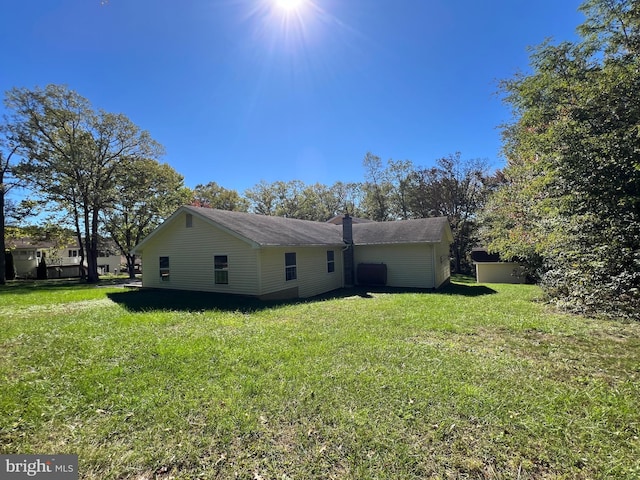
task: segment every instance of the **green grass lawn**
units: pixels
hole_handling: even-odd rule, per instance
[[[245,478],[250,479],[378,479],[452,478],[501,479],[636,479],[640,477],[640,324],[595,320],[555,313],[535,298],[541,293],[535,286],[456,283],[439,293],[348,291],[307,302],[264,303],[204,294],[141,291],[107,287],[99,288],[61,282],[0,287],[0,453],[78,453],[81,479]]]

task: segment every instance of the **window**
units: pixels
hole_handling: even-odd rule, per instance
[[[228,255],[214,255],[214,280],[215,284],[228,284]]]
[[[186,216],[186,228],[192,228],[193,224],[192,220],[193,220],[192,214],[187,213]]]
[[[159,257],[159,269],[160,277],[162,281],[168,281],[170,277],[169,261],[169,257],[167,256],[163,256]]]
[[[331,273],[335,271],[335,262],[334,251],[332,250],[328,250],[327,253],[327,273]]]
[[[285,253],[285,275],[286,281],[295,280],[297,277],[296,254],[295,252],[291,253]]]
[[[69,258],[77,257],[78,256],[77,254],[77,250],[69,250]]]

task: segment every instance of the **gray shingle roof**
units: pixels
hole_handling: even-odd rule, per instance
[[[268,216],[198,207],[186,206],[185,209],[211,220],[229,230],[260,246],[329,245],[342,245],[342,227],[328,223],[300,220],[274,216]]]
[[[449,227],[447,217],[437,217],[433,218],[415,219],[409,220],[353,224],[353,237],[355,245],[403,244],[410,243],[438,243],[445,237]]]
[[[185,211],[196,215],[257,246],[332,246],[343,245],[342,226],[324,222],[319,222],[220,210],[200,207],[184,206],[175,212],[168,220]],[[374,245],[420,243],[435,243],[452,240],[451,231],[446,217],[384,222],[357,223],[353,225],[353,237],[355,245]],[[139,255],[145,245],[157,232],[165,227],[168,221],[166,221],[131,251]]]
[[[246,239],[261,246],[328,245],[342,245],[342,226],[324,222],[319,222],[220,210],[208,208],[186,206],[185,209],[208,219]],[[398,221],[358,223],[353,225],[353,238],[356,245],[424,243],[436,243],[442,240],[448,229],[448,220],[444,217]]]

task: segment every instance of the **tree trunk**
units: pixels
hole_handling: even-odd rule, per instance
[[[126,254],[125,256],[127,264],[127,268],[130,280],[131,279],[135,279],[135,255]]]
[[[0,285],[4,285],[6,283],[5,272],[6,268],[5,261],[5,223],[4,206],[5,200],[4,196],[5,192],[4,183],[4,176],[2,171],[0,169]]]
[[[88,238],[87,243],[87,283],[97,283],[99,280],[99,275],[97,263],[98,245],[98,215],[96,209],[92,213],[90,224],[90,230],[89,232],[88,224],[86,229]],[[87,214],[87,221],[89,220]]]

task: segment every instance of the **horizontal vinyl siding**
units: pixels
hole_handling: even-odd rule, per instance
[[[145,245],[142,253],[143,271],[143,286],[148,287],[254,295],[258,295],[257,251],[245,242],[193,216],[192,228],[186,228],[185,214],[177,216],[164,230],[160,232]],[[227,255],[229,266],[229,285],[216,285],[214,281],[214,255]],[[159,256],[169,256],[170,281],[162,281],[159,275]]]
[[[291,288],[297,287],[299,297],[310,297],[342,287],[342,274],[343,268],[341,248],[319,247],[276,247],[261,250],[260,255],[261,276],[262,282],[260,295],[265,295]],[[285,256],[286,252],[296,252],[297,279],[289,281],[285,280]],[[327,250],[334,250],[335,270],[331,273],[327,273]]]
[[[477,281],[481,283],[508,283],[512,284],[517,283],[524,283],[525,277],[522,273],[522,269],[518,263],[508,262],[494,262],[490,263],[476,263],[476,271]]]
[[[445,242],[441,242],[435,246],[436,250],[435,260],[436,264],[436,288],[446,282],[450,279],[450,251],[449,244]]]
[[[355,263],[356,271],[359,263],[383,263],[387,265],[387,285],[394,287],[427,288],[434,288],[433,249],[432,244],[422,244],[416,245],[409,244],[405,245],[371,245],[355,247]]]

